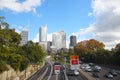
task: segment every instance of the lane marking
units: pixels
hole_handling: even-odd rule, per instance
[[[58,80],[58,74],[56,74],[56,80]]]
[[[52,64],[51,62],[47,62],[50,64],[51,68],[50,75],[49,75],[47,80],[50,80],[52,73],[53,69]],[[50,61],[51,61],[51,60],[50,59]]]
[[[46,73],[47,73],[48,69],[48,67],[47,67],[43,74],[36,80],[42,80]]]
[[[65,68],[64,74],[65,76],[65,80],[68,80],[68,78],[66,74],[66,66]]]

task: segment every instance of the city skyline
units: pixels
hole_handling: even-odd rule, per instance
[[[31,40],[35,42],[39,42],[39,28],[42,24],[43,25],[47,24],[48,28],[48,38],[47,36],[48,41],[49,41],[53,40],[51,38],[53,32],[58,32],[56,31],[64,30],[66,33],[66,41],[67,47],[69,47],[70,37],[71,35],[75,35],[77,39],[77,42],[90,39],[93,38],[99,41],[104,43],[107,46],[104,48],[109,49],[114,48],[116,44],[120,42],[120,35],[119,37],[120,31],[120,1],[118,0],[74,0],[76,1],[70,0],[25,0],[0,0],[0,16],[4,16],[5,17],[5,21],[10,25],[10,28],[15,28],[16,32],[20,33],[24,28],[28,27],[29,34],[28,32],[29,37],[28,40]]]

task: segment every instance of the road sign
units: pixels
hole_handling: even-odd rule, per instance
[[[79,56],[77,55],[72,55],[71,54],[70,59],[71,70],[74,70],[79,69]]]
[[[79,56],[77,55],[71,55],[70,58],[70,60],[75,59],[79,59]]]
[[[56,70],[60,70],[60,66],[59,65],[55,65],[54,68]]]
[[[79,63],[79,62],[76,58],[75,60],[71,60],[71,64],[74,65],[78,65]]]

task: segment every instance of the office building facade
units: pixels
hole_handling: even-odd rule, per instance
[[[39,30],[39,42],[46,42],[47,40],[47,25],[43,26],[41,26]]]
[[[61,31],[53,33],[52,38],[52,46],[57,49],[66,48],[66,33],[64,31]]]
[[[43,49],[43,50],[47,51],[47,25],[43,26],[41,26],[39,30],[39,44]]]
[[[22,46],[26,44],[27,44],[28,40],[28,31],[26,30],[22,31],[20,34],[22,39],[20,43],[21,46],[22,44]]]
[[[71,37],[70,35],[70,43],[69,48],[73,48],[77,43],[76,36],[72,35]]]

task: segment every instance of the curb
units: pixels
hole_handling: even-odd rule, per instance
[[[85,80],[97,80],[82,70],[79,70],[79,71],[82,75],[83,76],[87,79]]]

